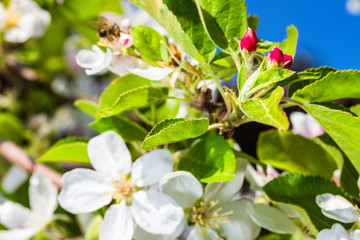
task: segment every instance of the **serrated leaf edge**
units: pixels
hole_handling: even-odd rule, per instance
[[[171,127],[177,125],[175,124],[181,123],[193,121],[198,121],[209,120],[206,118],[201,118],[197,119],[185,119],[181,121],[178,121],[161,130],[155,134],[150,136],[149,136],[156,127],[156,126],[151,130],[145,138],[142,144],[141,143],[141,148],[143,148],[144,143],[150,139],[161,134],[163,132]],[[173,119],[164,119],[164,120],[159,122],[157,125],[168,120],[175,120]]]
[[[306,89],[311,87],[319,82],[325,81],[330,75],[334,75],[340,73],[346,73],[350,72],[359,73],[360,75],[360,71],[355,70],[351,69],[352,70],[341,70],[330,72],[322,78],[317,80],[310,84],[309,84],[302,88],[294,92],[291,98],[295,100],[299,100],[299,98],[296,98],[297,93],[304,90],[305,91]],[[303,102],[305,103],[309,103],[311,102],[305,101]],[[301,99],[302,101],[302,98]]]

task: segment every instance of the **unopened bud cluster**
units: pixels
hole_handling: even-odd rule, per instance
[[[282,50],[276,47],[274,47],[272,51],[270,53],[268,57],[268,60],[271,67],[283,67],[287,69],[289,69],[291,66],[293,61],[292,56],[287,54],[283,54]]]
[[[293,62],[292,56],[287,54],[283,54],[282,50],[276,47],[274,47],[272,51],[270,53],[268,57],[269,66],[272,67],[283,67],[287,69],[289,69],[291,66]],[[246,33],[240,42],[240,47],[242,52],[245,53],[249,54],[255,52],[257,48],[257,37],[255,31],[250,28],[249,27]]]

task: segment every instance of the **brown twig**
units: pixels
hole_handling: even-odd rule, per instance
[[[60,189],[62,188],[61,179],[61,174],[57,172],[43,164],[39,164],[34,162],[20,147],[13,143],[8,141],[0,142],[0,154],[7,160],[11,163],[17,165],[30,173],[39,172],[49,179]]]

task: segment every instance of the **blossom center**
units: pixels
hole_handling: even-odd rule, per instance
[[[21,16],[21,11],[12,9],[8,9],[7,13],[7,17],[5,25],[9,28],[13,28],[17,26],[18,24],[18,22]]]
[[[132,185],[130,176],[127,174],[122,174],[121,176],[116,178],[112,180],[112,184],[114,185],[116,189],[113,193],[114,198],[116,201],[117,202],[121,202],[121,200],[126,199],[132,195],[134,191],[134,186]]]
[[[208,201],[206,198],[203,202],[202,200],[198,205],[193,206],[190,216],[190,220],[195,224],[195,228],[199,228],[200,231],[202,236],[206,235],[208,229],[212,227],[219,228],[219,222],[224,221],[230,222],[229,218],[228,220],[228,215],[232,214],[235,212],[231,211],[225,213],[221,213],[219,212],[223,210],[223,207],[219,206],[218,205],[219,201]]]

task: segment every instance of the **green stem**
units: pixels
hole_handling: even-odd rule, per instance
[[[208,131],[217,129],[221,127],[225,127],[225,124],[223,123],[217,123],[209,125],[208,130]]]
[[[187,101],[192,102],[192,100],[188,98],[183,98],[171,96],[167,96],[168,99],[172,99],[182,101]]]
[[[241,63],[239,58],[237,54],[233,51],[233,49],[229,46],[230,53],[234,61],[238,71],[239,73],[241,68]]]

